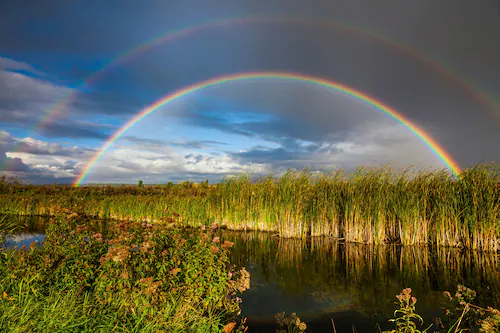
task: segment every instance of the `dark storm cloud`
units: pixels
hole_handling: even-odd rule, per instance
[[[31,168],[22,161],[22,159],[18,158],[11,158],[7,156],[5,152],[0,151],[0,171],[24,172],[30,172]]]

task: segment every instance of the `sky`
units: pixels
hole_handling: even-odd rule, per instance
[[[160,99],[186,87],[215,77],[240,73],[277,71],[321,78],[350,88],[389,106],[436,141],[461,168],[500,160],[500,2],[496,0],[307,0],[241,1],[218,0],[84,0],[2,0],[0,7],[0,175],[14,176],[34,184],[55,183],[72,183],[87,170],[84,183],[158,183],[208,180],[215,183],[228,175],[247,173],[255,175],[280,174],[286,170],[308,168],[313,171],[354,170],[359,167],[391,165],[400,168],[442,169],[447,166],[429,146],[403,124],[371,105],[339,91],[299,80],[267,78],[226,82],[194,91],[160,107],[133,125],[104,151],[100,148],[134,116]],[[90,166],[97,153],[102,156]]]

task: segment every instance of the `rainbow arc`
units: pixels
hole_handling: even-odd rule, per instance
[[[433,137],[394,109],[382,102],[362,92],[340,83],[328,80],[323,78],[288,72],[246,72],[220,76],[193,84],[168,94],[141,110],[110,137],[88,163],[84,169],[76,179],[73,186],[78,186],[83,183],[96,163],[112,145],[117,140],[133,126],[153,112],[170,103],[183,97],[206,88],[225,84],[238,81],[245,81],[269,79],[278,80],[284,80],[307,83],[333,90],[351,98],[360,101],[385,114],[403,125],[431,150],[457,177],[461,171],[459,164],[440,145]]]

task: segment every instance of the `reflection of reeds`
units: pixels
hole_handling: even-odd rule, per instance
[[[176,213],[180,215],[179,220],[186,225],[210,224],[216,222],[235,230],[259,230],[275,232],[284,237],[305,238],[309,236],[325,236],[343,238],[347,241],[375,245],[397,243],[405,245],[426,245],[430,243],[439,245],[497,251],[499,247],[500,231],[500,176],[498,165],[482,165],[475,168],[464,170],[458,179],[447,171],[430,171],[404,172],[387,168],[361,168],[353,173],[337,172],[318,174],[307,171],[298,172],[290,171],[278,178],[270,176],[253,181],[246,175],[227,179],[215,186],[204,183],[197,185],[188,182],[177,185],[134,187],[86,187],[78,188],[46,186],[42,187],[14,184],[0,178],[0,211],[24,215],[57,214],[66,207],[100,217],[118,219],[151,219],[158,220]]]
[[[321,290],[323,294],[335,295],[342,286],[349,289],[351,294],[357,297],[356,304],[365,307],[365,311],[372,312],[385,306],[389,316],[392,310],[392,302],[383,303],[383,300],[392,300],[394,293],[403,286],[411,286],[417,293],[428,293],[430,289],[438,291],[453,289],[459,284],[464,284],[481,291],[483,304],[498,306],[500,302],[500,276],[497,272],[498,262],[497,256],[489,252],[467,251],[454,248],[420,246],[372,245],[343,243],[324,237],[317,237],[306,240],[277,238],[267,233],[239,233],[224,231],[222,237],[235,242],[231,260],[236,264],[252,265],[256,270],[265,275],[268,281],[275,281],[291,293],[300,290]]]

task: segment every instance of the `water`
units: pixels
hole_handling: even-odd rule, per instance
[[[418,313],[422,314],[427,324],[431,324],[434,318],[442,315],[446,302],[441,292],[447,290],[453,293],[459,283],[478,291],[477,305],[500,307],[500,275],[498,271],[498,254],[443,248],[384,246],[377,247],[355,244],[346,244],[325,238],[315,238],[306,240],[280,239],[267,233],[250,233],[221,231],[221,238],[236,243],[231,252],[231,261],[238,266],[244,266],[251,274],[251,288],[242,294],[242,314],[248,317],[249,332],[275,332],[277,327],[273,316],[282,311],[289,313],[294,312],[308,325],[308,332],[333,332],[331,321],[333,319],[337,332],[353,332],[353,324],[358,332],[377,332],[376,324],[383,329],[391,329],[392,325],[387,322],[396,308],[395,297],[403,288],[411,287],[418,300],[416,305]],[[7,239],[6,247],[27,246],[33,241],[43,242],[45,219],[26,220],[27,227],[18,231],[16,235]]]
[[[308,326],[308,332],[333,332],[331,321],[333,318],[337,332],[353,332],[352,325],[360,332],[378,332],[376,325],[388,330],[394,328],[388,321],[397,307],[395,297],[403,288],[410,287],[417,298],[416,311],[423,315],[427,326],[444,313],[442,309],[448,305],[441,292],[447,290],[454,294],[457,284],[463,284],[478,291],[478,305],[500,307],[500,279],[497,254],[442,248],[383,246],[378,247],[356,244],[345,244],[325,238],[315,238],[307,240],[281,239],[266,233],[242,233],[223,231],[222,238],[235,242],[230,261],[240,266],[245,266],[251,274],[251,288],[243,294],[242,313],[246,315],[252,332],[275,332],[276,326],[273,314],[283,311],[288,313],[295,312]]]
[[[13,248],[21,248],[23,247],[28,248],[32,243],[36,243],[39,248],[45,238],[45,225],[51,219],[43,217],[30,217],[8,216],[5,217],[10,220],[15,219],[17,225],[22,226],[15,230],[14,234],[10,234],[5,237],[3,247],[8,249]]]

